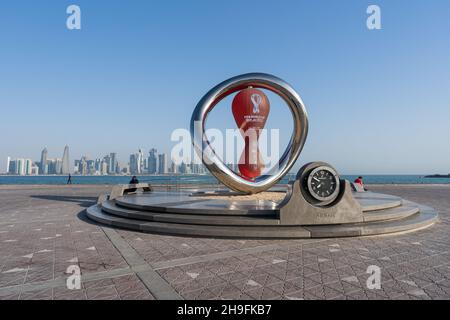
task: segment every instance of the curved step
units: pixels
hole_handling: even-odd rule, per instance
[[[364,222],[384,221],[387,220],[402,219],[410,216],[415,214],[419,212],[419,207],[415,204],[404,200],[403,205],[387,209],[371,211],[364,211],[363,216]]]
[[[132,230],[145,232],[185,236],[197,236],[206,237],[235,238],[310,238],[310,233],[305,228],[298,226],[293,227],[261,226],[217,226],[195,225],[170,223],[154,222],[124,218],[113,216],[103,212],[100,205],[95,205],[90,207],[86,210],[88,217],[103,224]]]
[[[248,205],[244,204],[240,204],[237,206],[231,201],[213,201],[206,199],[187,199],[171,202],[151,203],[151,197],[147,197],[127,196],[126,198],[122,197],[115,199],[116,205],[124,208],[137,210],[181,214],[192,214],[193,211],[199,215],[249,216],[272,216],[278,213],[277,206],[275,203],[261,203],[249,202]]]
[[[175,214],[134,210],[123,208],[115,205],[114,201],[106,201],[101,204],[103,211],[116,216],[133,219],[150,221],[174,223],[187,224],[214,225],[234,226],[243,225],[261,226],[266,225],[279,225],[280,222],[277,216],[263,216],[257,217],[253,216],[237,216],[235,215],[231,216],[219,215],[215,216],[209,215],[183,214]]]
[[[124,218],[111,215],[102,211],[101,205],[95,205],[87,209],[87,215],[92,219],[101,223],[118,227],[144,232],[191,236],[223,237],[242,238],[323,238],[357,236],[376,235],[411,231],[424,228],[433,224],[437,221],[438,217],[437,213],[431,208],[420,206],[420,212],[406,218],[394,220],[338,225],[308,226],[281,226],[277,225],[271,226],[228,226],[206,225],[190,224],[168,223]]]
[[[354,194],[355,199],[360,203],[362,208],[363,212],[389,209],[401,206],[403,202],[402,198],[380,194],[378,194],[371,192],[367,192],[367,194]]]
[[[339,225],[332,229],[327,226],[309,226],[305,228],[311,232],[311,238],[335,237],[362,236],[380,235],[385,234],[407,232],[421,229],[432,225],[438,220],[438,216],[437,212],[430,208],[422,206],[420,206],[420,212],[403,219],[371,222],[343,225]]]
[[[129,209],[118,206],[112,201],[106,201],[102,203],[102,209],[108,213],[116,216],[141,220],[175,223],[192,224],[217,225],[280,225],[279,219],[274,214],[272,217],[268,216],[257,217],[229,215],[231,216],[220,215],[216,216],[210,215],[182,214],[175,214],[134,210]],[[364,222],[370,222],[386,220],[402,219],[412,215],[418,213],[419,207],[412,203],[406,202],[401,206],[388,209],[364,212]]]
[[[221,215],[226,216],[278,216],[280,207],[278,202],[263,200],[250,200],[237,202],[227,199],[212,199],[191,197],[189,193],[182,193],[170,192],[162,193],[154,192],[150,194],[143,194],[129,195],[125,197],[120,197],[115,199],[115,204],[120,207],[133,210],[157,212],[162,213],[191,214],[213,216]],[[363,212],[375,211],[389,209],[401,206],[403,202],[401,198],[394,196],[379,194],[370,192],[360,194],[356,193],[354,195],[362,207]]]

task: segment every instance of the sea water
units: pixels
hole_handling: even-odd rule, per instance
[[[422,175],[363,175],[365,184],[450,184],[450,178],[426,178]],[[137,176],[140,182],[145,182],[164,185],[168,184],[173,185],[200,184],[218,184],[217,179],[211,175],[145,175]],[[0,176],[0,185],[55,185],[67,183],[67,176],[58,176]],[[105,184],[109,185],[120,184],[125,184],[129,182],[131,176],[78,176],[74,175],[72,178],[72,184]],[[280,183],[285,183],[295,178],[295,174],[289,174],[282,179]],[[341,178],[347,179],[352,181],[358,176],[354,175],[342,175]]]

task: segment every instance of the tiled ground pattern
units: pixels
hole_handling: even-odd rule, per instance
[[[440,214],[440,222],[430,228],[412,233],[393,236],[333,239],[295,240],[250,240],[193,238],[146,234],[121,230],[116,230],[142,258],[185,299],[450,299],[450,186],[370,186],[372,190],[400,196],[406,199],[434,207]],[[98,194],[108,192],[108,186],[15,187],[1,186],[0,191],[0,299],[153,299],[153,295],[131,269],[118,277],[110,272],[130,267],[99,226],[86,220],[83,211],[94,202]],[[82,290],[69,290],[63,285],[37,290],[27,290],[6,294],[8,288],[20,288],[67,277],[67,266],[77,264],[83,275],[104,272],[103,279],[83,282]],[[368,289],[366,283],[369,276],[367,269],[371,264],[381,268],[381,289]]]

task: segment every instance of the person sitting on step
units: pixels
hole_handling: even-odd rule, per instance
[[[363,178],[364,177],[360,176],[354,181],[354,186],[357,192],[367,191],[367,190],[363,182]],[[361,191],[357,190],[360,189]]]
[[[132,177],[129,183],[130,185],[134,185],[139,183],[139,181],[136,176],[132,176]],[[134,192],[136,192],[137,188],[131,188],[127,190],[129,193]]]

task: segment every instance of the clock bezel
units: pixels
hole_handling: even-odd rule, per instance
[[[317,201],[330,203],[334,201],[338,196],[340,191],[340,179],[338,173],[332,167],[324,165],[315,168],[308,173],[307,186],[309,194]],[[312,179],[315,173],[322,170],[327,171],[331,173],[333,176],[335,180],[336,185],[335,189],[333,193],[326,197],[319,196],[313,189],[312,186]]]

